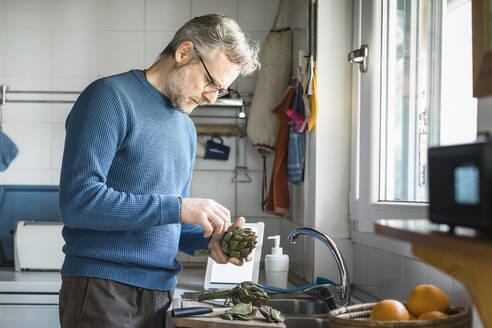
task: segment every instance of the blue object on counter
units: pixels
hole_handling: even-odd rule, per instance
[[[5,171],[8,167],[13,159],[17,156],[18,152],[18,149],[12,140],[0,129],[0,171]]]
[[[284,293],[293,293],[305,290],[305,289],[320,285],[327,284],[337,285],[332,281],[328,279],[320,277],[317,277],[315,283],[311,283],[306,285],[294,288],[286,289],[263,285],[262,287],[266,290],[271,292]]]

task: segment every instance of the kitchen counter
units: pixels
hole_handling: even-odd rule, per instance
[[[0,269],[0,293],[58,293],[61,286],[61,277],[59,271],[48,271],[44,272],[28,271],[15,272],[13,268],[5,267]],[[182,292],[193,291],[198,291],[203,289],[206,267],[185,267],[182,272],[178,275],[178,283],[175,292],[175,297],[180,296]],[[261,268],[259,275],[259,284],[265,283],[265,271]],[[293,284],[289,283],[288,288],[294,288]]]
[[[29,271],[16,272],[14,268],[4,267],[0,269],[0,293],[58,293],[61,286],[61,277],[59,271],[47,271],[43,272]]]

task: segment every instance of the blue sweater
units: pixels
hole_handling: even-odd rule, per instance
[[[178,195],[188,198],[196,148],[196,131],[190,118],[173,107],[170,101],[149,83],[141,71],[134,70],[125,73],[97,80],[87,87],[80,95],[66,121],[66,136],[60,183],[60,212],[65,225],[63,230],[65,259],[61,272],[65,276],[88,276],[108,279],[148,289],[169,290],[176,285],[176,276],[183,267],[174,259],[179,250],[191,255],[196,249],[207,248],[208,239],[203,238],[203,229],[198,226],[178,223],[180,215]]]

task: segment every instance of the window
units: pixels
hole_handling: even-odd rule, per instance
[[[396,0],[368,1],[356,1],[356,17],[360,25],[355,31],[355,40],[369,45],[369,69],[367,73],[360,73],[354,85],[359,87],[359,108],[356,116],[359,121],[353,126],[360,126],[354,148],[358,156],[354,158],[355,170],[352,175],[358,179],[351,184],[360,188],[350,194],[359,195],[359,199],[352,199],[351,217],[362,224],[362,231],[372,231],[372,219],[383,218],[426,217],[427,187],[427,151],[430,146],[474,141],[476,134],[476,101],[472,96],[472,63],[471,4],[469,0]]]

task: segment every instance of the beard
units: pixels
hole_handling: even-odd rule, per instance
[[[173,106],[180,111],[188,115],[192,112],[195,107],[204,105],[208,102],[204,99],[199,97],[191,96],[187,96],[185,90],[185,84],[189,79],[191,67],[189,63],[187,65],[173,69],[169,74],[167,84],[166,93],[171,101]]]

